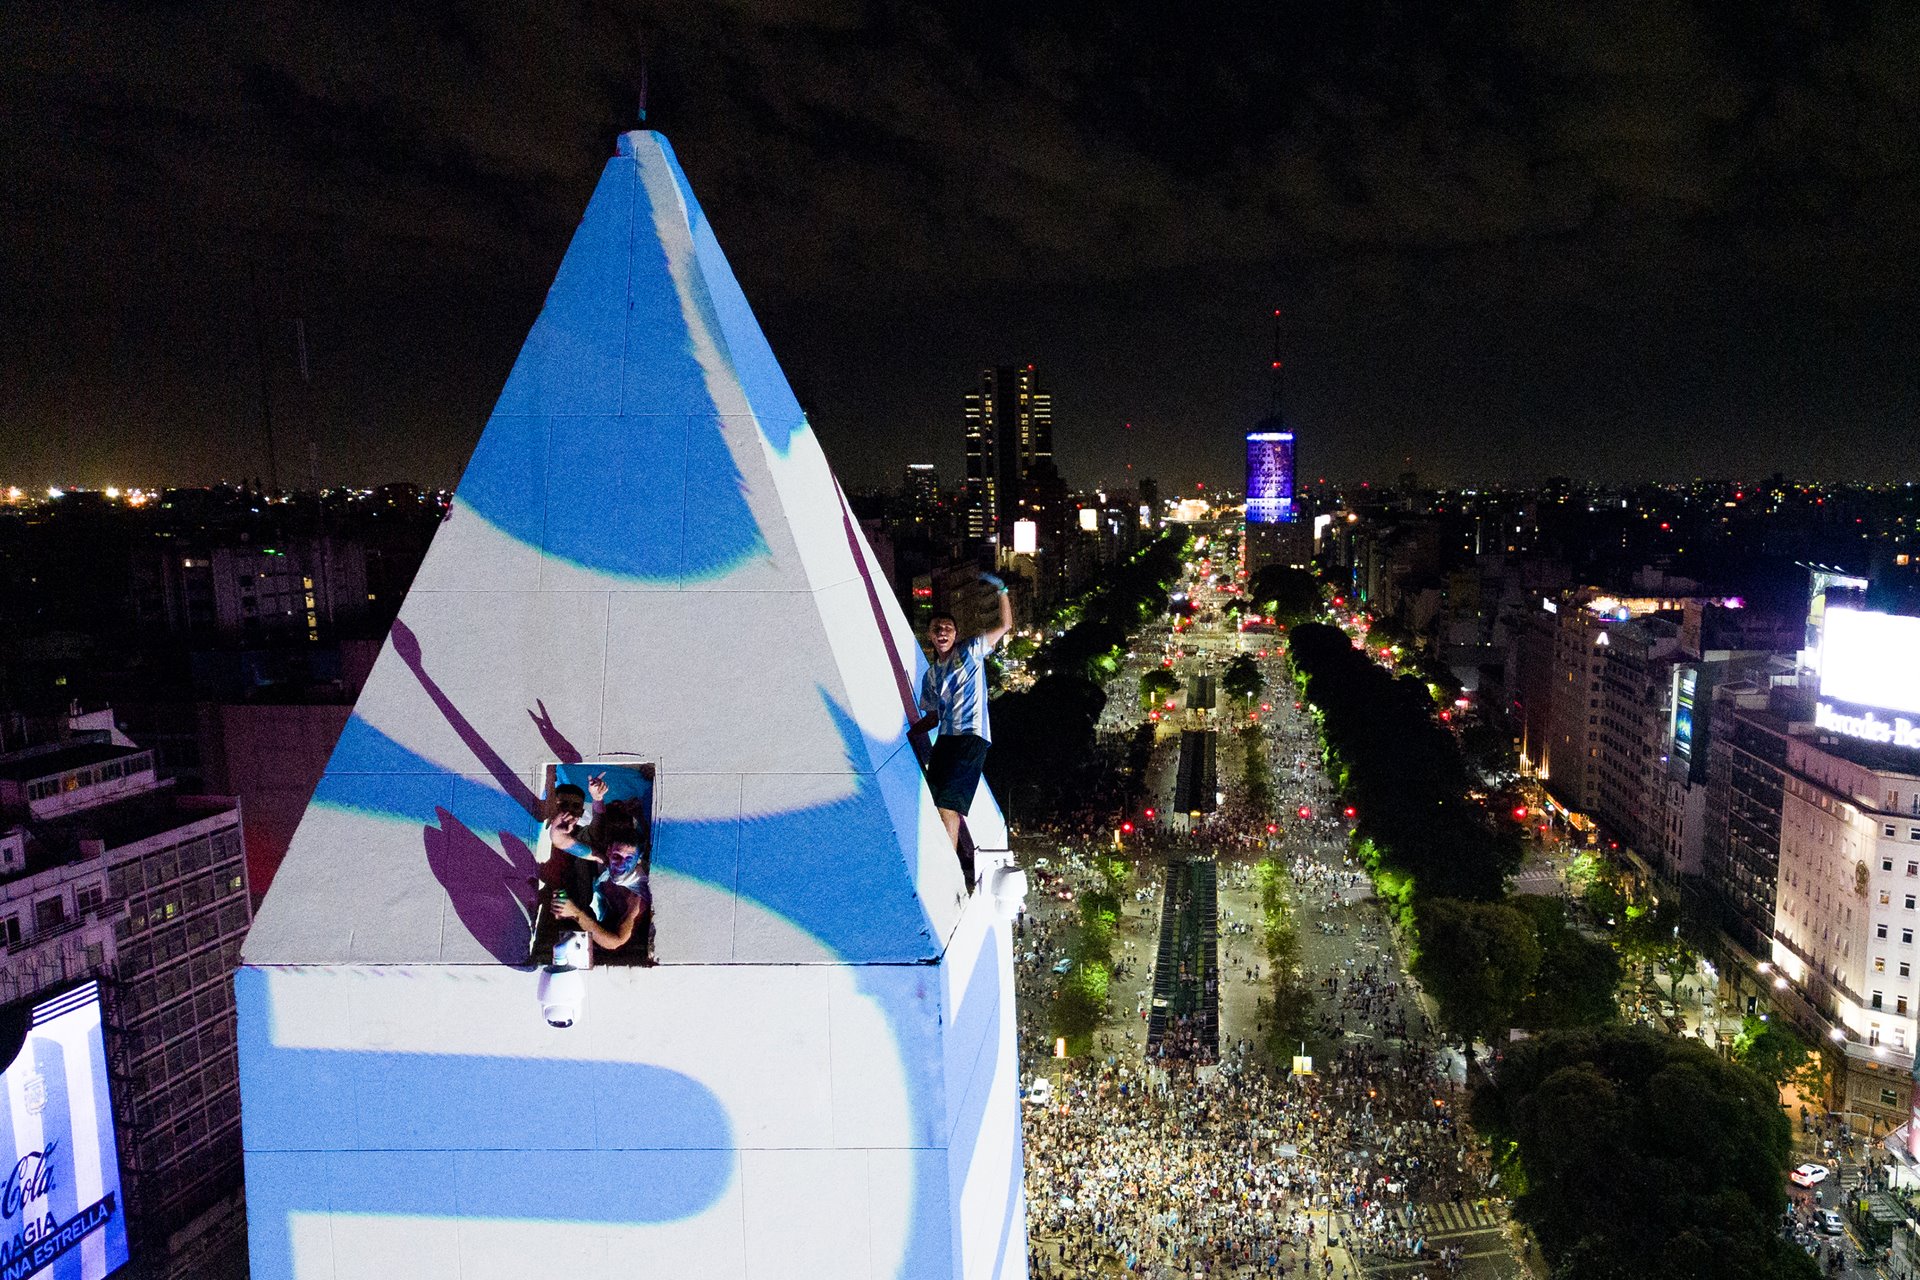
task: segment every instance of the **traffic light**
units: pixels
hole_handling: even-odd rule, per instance
[[[1308,820],[1311,816],[1311,809],[1304,805],[1299,807],[1298,811],[1298,817],[1303,820]]]
[[[1357,809],[1353,806],[1346,806],[1342,812],[1342,816],[1346,819],[1350,821],[1357,817]]]
[[[1156,810],[1150,807],[1145,810],[1144,815],[1146,819],[1150,821],[1154,819],[1156,815]]]
[[[1525,805],[1519,805],[1514,808],[1513,813],[1516,820],[1525,821],[1529,814],[1529,807]]]
[[[1271,835],[1276,834],[1278,830],[1277,824],[1269,823],[1266,828],[1268,834]]]
[[[1124,821],[1121,825],[1121,830],[1123,834],[1131,834],[1134,830],[1134,824],[1130,821]]]

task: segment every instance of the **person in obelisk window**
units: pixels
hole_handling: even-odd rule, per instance
[[[646,964],[651,904],[647,852],[642,849],[636,819],[624,802],[609,805],[595,827],[596,849],[604,866],[586,904],[573,897],[555,897],[552,908],[555,915],[586,933],[599,954]]]
[[[1013,627],[1013,615],[1006,585],[995,575],[982,574],[980,578],[998,591],[998,622],[986,631],[960,642],[957,622],[951,614],[938,613],[930,620],[928,636],[934,654],[921,683],[919,710],[930,719],[937,716],[937,735],[927,762],[927,780],[946,832],[958,849],[961,818],[972,805],[990,744],[986,656]]]

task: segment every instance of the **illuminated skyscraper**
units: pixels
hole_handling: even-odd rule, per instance
[[[938,514],[940,503],[939,476],[933,463],[912,463],[906,467],[901,496],[903,500],[904,513],[914,526],[923,530],[931,526]]]
[[[1246,527],[1243,554],[1249,573],[1271,564],[1306,565],[1312,558],[1311,528],[1302,518],[1296,487],[1295,435],[1277,414],[1260,422],[1247,436]]]
[[[1292,524],[1300,518],[1295,498],[1294,433],[1278,429],[1279,419],[1268,419],[1246,437],[1247,450],[1246,517],[1248,524]]]
[[[965,533],[969,540],[1011,545],[1012,527],[1025,480],[1038,464],[1053,460],[1051,394],[1039,389],[1033,364],[983,369],[979,391],[967,394],[965,405],[967,456]]]

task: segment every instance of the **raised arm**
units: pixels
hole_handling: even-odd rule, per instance
[[[990,573],[983,573],[979,577],[997,590],[999,617],[995,625],[982,633],[982,638],[989,649],[997,645],[1012,629],[1014,620],[1008,589],[1000,578]]]

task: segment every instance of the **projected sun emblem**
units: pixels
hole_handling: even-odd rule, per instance
[[[45,1077],[36,1073],[26,1075],[22,1083],[22,1095],[25,1108],[29,1114],[37,1116],[44,1111],[48,1101]]]

